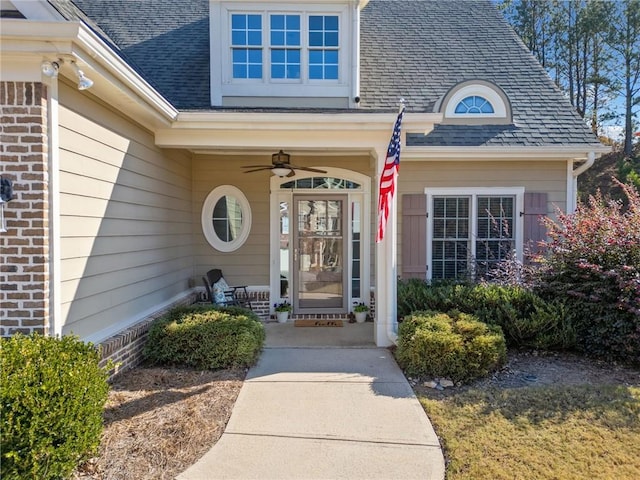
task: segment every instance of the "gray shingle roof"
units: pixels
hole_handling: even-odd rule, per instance
[[[463,81],[474,79],[488,80],[500,86],[511,100],[514,126],[488,125],[483,126],[439,125],[428,135],[408,135],[407,145],[475,146],[480,145],[547,145],[596,144],[597,140],[489,0],[371,0],[361,13],[361,94],[360,111],[395,111],[400,96],[406,98],[408,111],[432,112],[435,104],[451,87]],[[120,50],[121,54],[163,95],[178,109],[210,109],[209,74],[209,4],[207,0],[100,0],[72,0]],[[52,4],[67,3],[71,0],[50,0]]]
[[[511,101],[514,127],[438,125],[430,135],[411,135],[407,140],[407,145],[532,145],[597,143],[596,139],[497,10],[488,1],[468,0],[443,1],[439,0],[372,0],[363,11],[361,35],[362,49],[361,72],[362,107],[394,108],[400,95],[406,99],[409,111],[433,111],[434,104],[453,86],[466,80],[479,79],[491,81],[503,89]]]
[[[72,0],[76,5],[101,28],[118,47],[123,57],[155,88],[178,109],[210,109],[209,72],[209,4],[207,0]],[[53,4],[62,0],[48,0]]]

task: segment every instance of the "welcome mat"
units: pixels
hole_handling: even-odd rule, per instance
[[[294,321],[295,327],[343,327],[343,320],[324,320],[302,319],[298,319]]]

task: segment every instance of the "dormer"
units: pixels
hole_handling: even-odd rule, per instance
[[[355,98],[359,95],[359,13],[368,1],[362,0],[269,1],[263,0],[210,0],[211,106],[235,107],[334,108],[348,108],[356,106]]]

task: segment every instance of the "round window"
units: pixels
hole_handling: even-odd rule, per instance
[[[203,206],[201,219],[203,232],[208,242],[219,251],[228,252],[234,251],[244,244],[248,236],[251,225],[251,213],[249,204],[243,193],[236,187],[226,185],[215,188],[207,197]]]

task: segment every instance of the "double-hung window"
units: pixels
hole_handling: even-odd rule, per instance
[[[519,258],[522,251],[522,221],[517,212],[522,211],[523,189],[517,188],[483,188],[466,192],[454,189],[436,189],[428,190],[428,277],[432,279],[463,279],[484,277],[494,268],[497,263],[511,256],[514,251]]]
[[[230,18],[232,77],[235,80],[249,79],[270,82],[296,81],[302,83],[321,81],[336,81],[340,79],[340,57],[341,45],[340,16],[336,14],[294,13],[231,13]]]
[[[233,78],[240,79],[260,79],[263,75],[263,67],[262,16],[257,14],[233,14],[231,18],[231,41]]]

